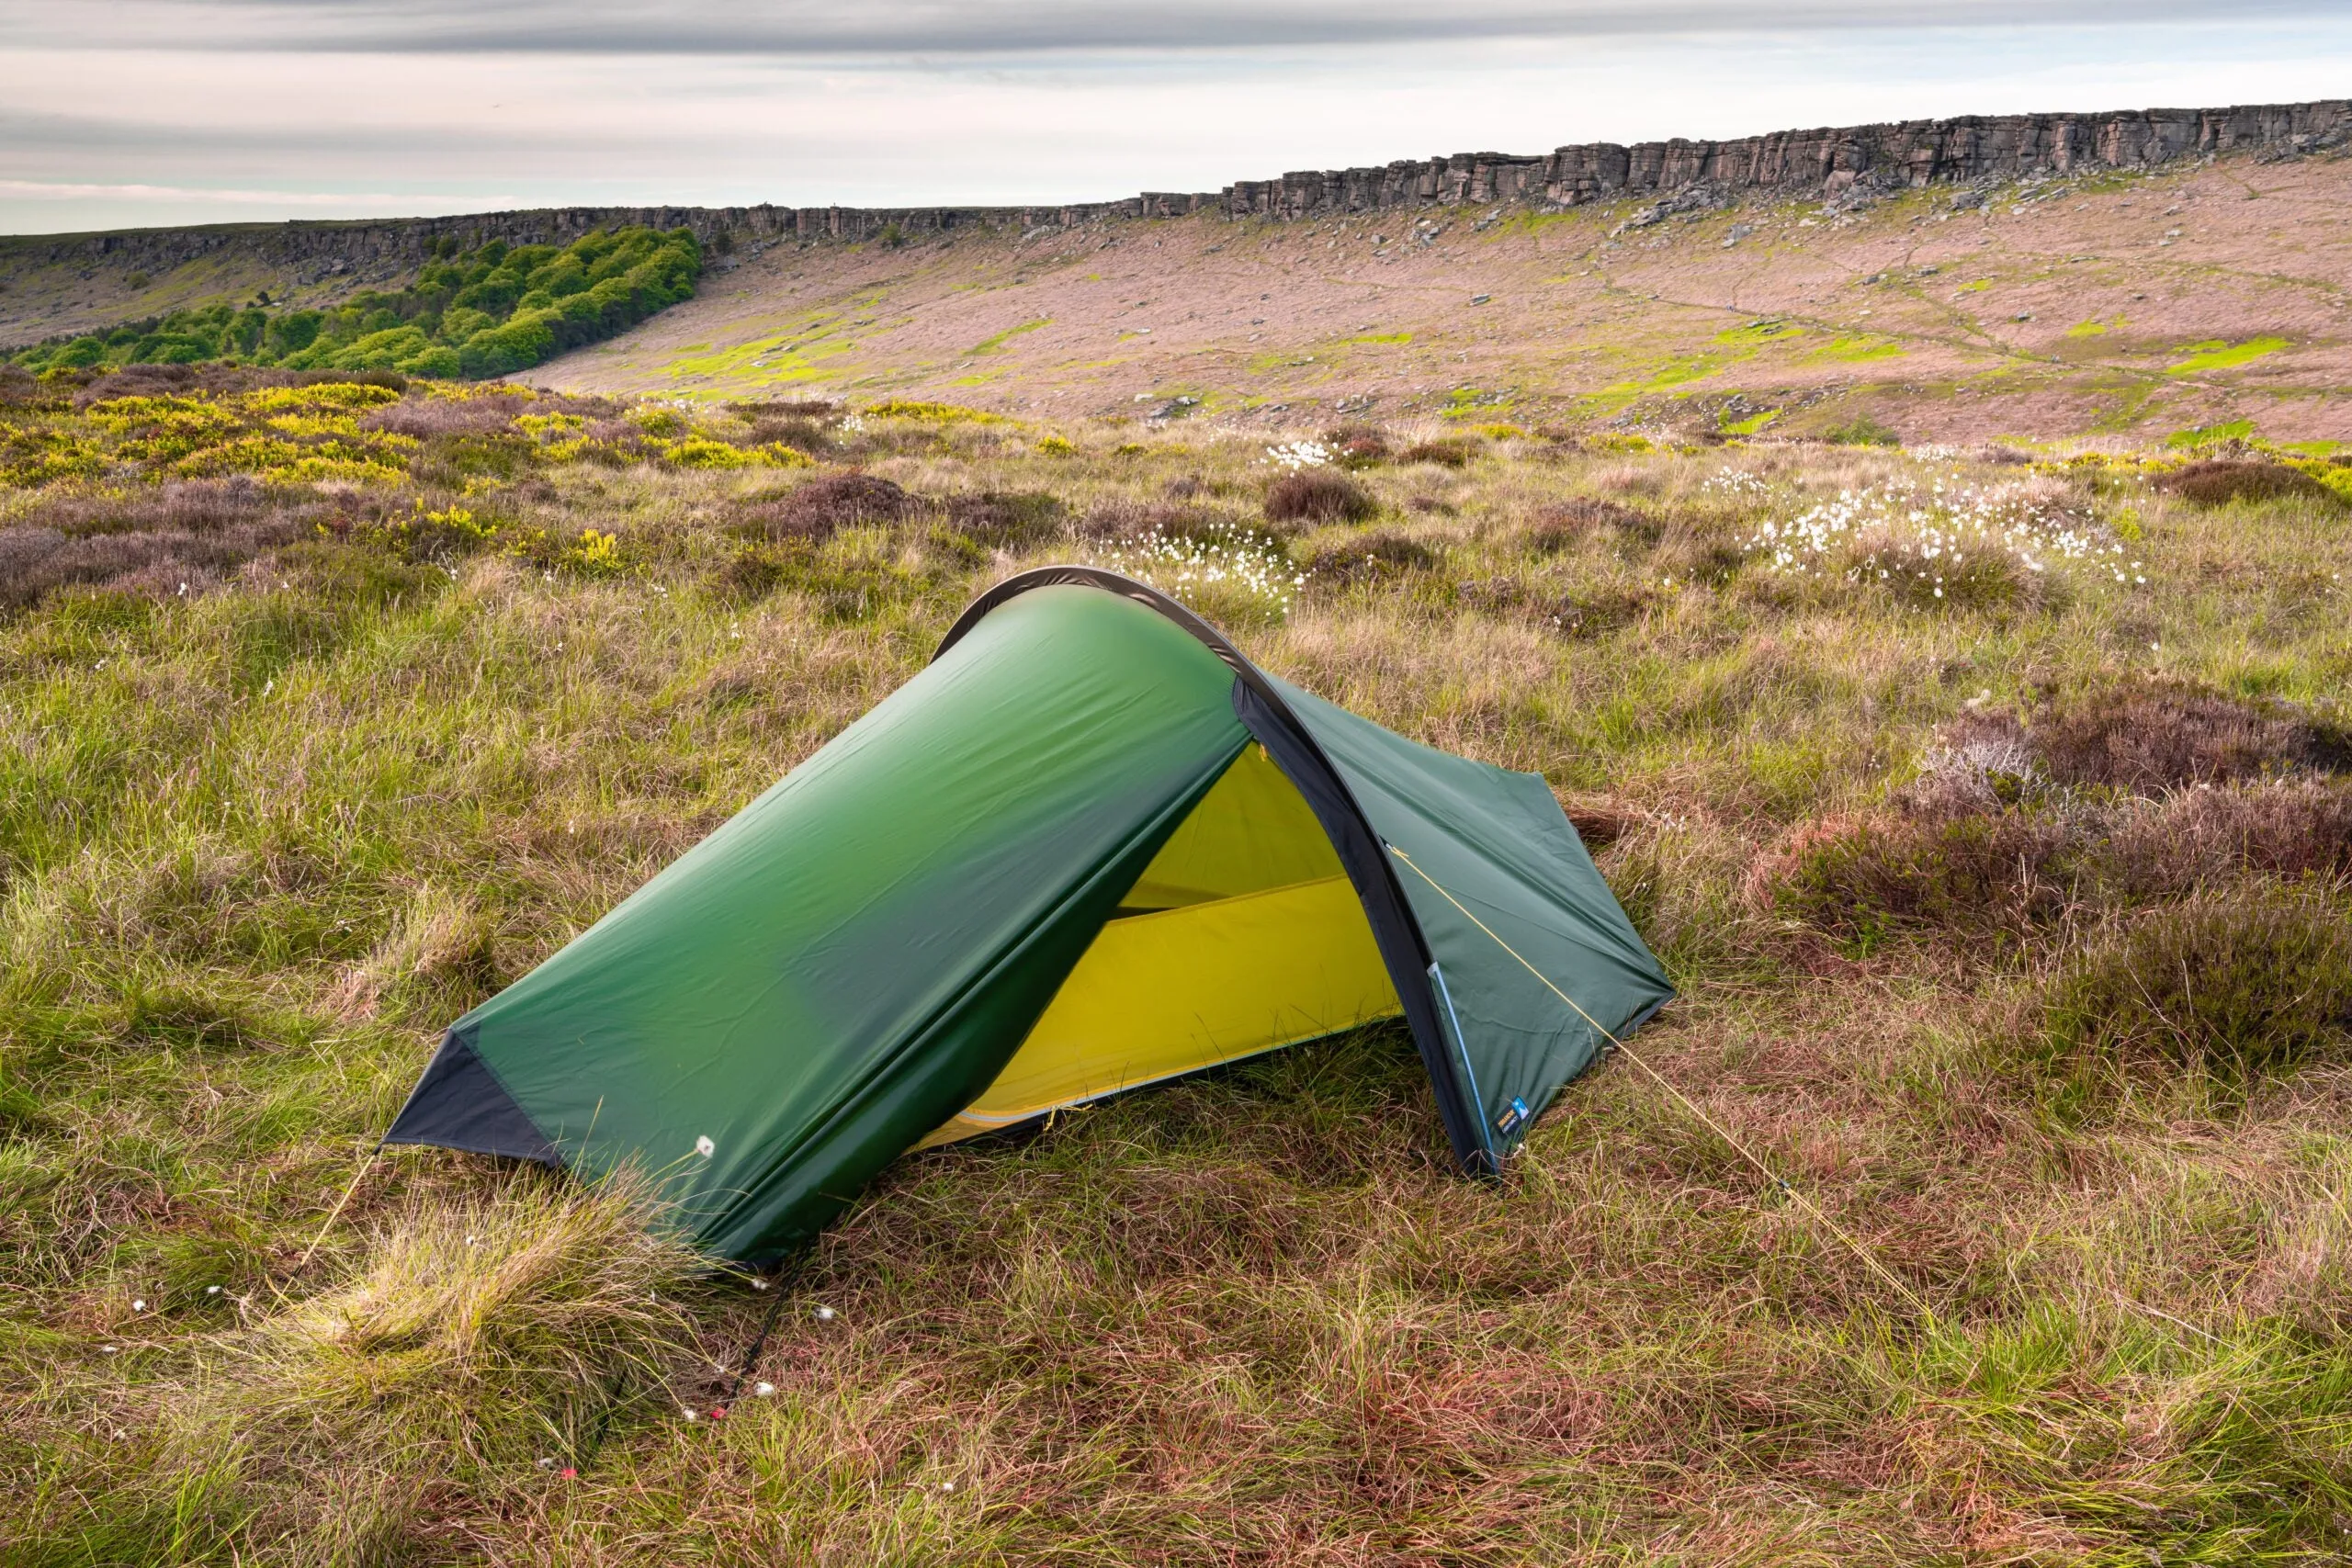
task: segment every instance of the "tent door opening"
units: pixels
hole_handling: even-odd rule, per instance
[[[1141,1086],[1397,1016],[1403,1010],[1357,895],[1313,809],[1261,747],[1252,742],[1241,751],[1137,878],[1004,1069],[979,1097],[917,1146],[949,1143]]]

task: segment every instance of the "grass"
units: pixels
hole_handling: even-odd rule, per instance
[[[971,355],[984,355],[996,353],[1013,338],[1052,324],[1051,318],[1035,318],[1012,326],[983,340],[965,352]]]
[[[2288,339],[2273,336],[2261,336],[2240,343],[2214,340],[2188,344],[2182,350],[2188,356],[2166,367],[2166,375],[2184,375],[2242,366],[2291,346]]]
[[[271,426],[256,378],[142,392],[187,401],[169,429],[106,425],[108,385],[10,391],[9,440],[96,456],[0,492],[0,1562],[28,1564],[825,1562],[2080,1562],[2341,1561],[2352,1512],[2352,1151],[2342,912],[2352,843],[2342,694],[2352,675],[2337,511],[2292,494],[2207,508],[2155,486],[2164,463],[2002,465],[1928,451],[1771,441],[1680,453],[1635,439],[1350,428],[1349,504],[1275,519],[1263,436],[970,421],[939,410],[351,396],[350,429]],[[1282,675],[1432,744],[1548,776],[1684,995],[1634,1046],[1930,1303],[1929,1322],[1643,1074],[1613,1061],[1572,1086],[1499,1187],[1454,1179],[1410,1043],[1376,1029],[902,1162],[781,1282],[782,1318],[740,1400],[712,1418],[775,1294],[701,1266],[662,1239],[658,1199],[420,1149],[362,1164],[447,1019],[520,976],[913,673],[968,597],[1017,567],[1076,557],[1164,575]],[[1932,563],[1958,538],[2004,589],[1933,596],[1871,563]],[[683,466],[678,447],[788,448],[818,465]],[[243,442],[261,476],[184,475],[190,454]],[[296,464],[337,442],[387,473],[303,477]],[[1471,444],[1460,466],[1400,456],[1436,441]]]

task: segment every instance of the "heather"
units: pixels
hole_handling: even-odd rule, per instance
[[[248,367],[146,367],[13,384],[0,429],[0,1443],[10,1562],[2137,1562],[2340,1561],[2352,1502],[2352,722],[2342,505],[2290,483],[2211,494],[2183,454],[1939,451],[1761,440],[1699,444],[1398,423],[1244,434],[1204,421],[974,420],[939,404],[672,403]],[[806,1258],[757,1281],[707,1266],[666,1239],[657,1183],[598,1187],[437,1149],[368,1155],[448,1019],[519,976],[912,674],[969,598],[1013,570],[1061,559],[1119,567],[1185,597],[1273,672],[1430,743],[1546,777],[1683,997],[1619,1054],[1568,1088],[1499,1184],[1453,1177],[1410,1041],[1381,1027],[899,1162]]]

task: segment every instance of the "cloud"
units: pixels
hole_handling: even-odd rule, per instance
[[[1784,37],[1922,25],[1917,0],[1798,0],[1760,12],[1751,0],[1496,0],[1472,6],[1456,0],[1209,0],[1157,6],[1109,0],[0,0],[0,37],[19,45],[310,51],[771,55],[803,59],[831,55],[993,56],[1078,51],[1209,50],[1505,39],[1553,39],[1762,32]],[[1936,21],[1970,28],[2087,26],[2337,16],[2338,0],[1982,0]]]
[[[486,199],[480,194],[457,198],[423,196],[417,193],[363,193],[324,190],[272,190],[132,184],[111,184],[0,178],[0,200],[156,202],[217,204],[250,210],[260,207],[309,208],[345,210],[374,209],[404,212],[416,209],[421,202],[435,206],[453,199],[475,203]],[[491,197],[492,202],[514,199]]]

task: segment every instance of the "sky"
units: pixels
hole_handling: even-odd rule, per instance
[[[0,232],[457,212],[568,204],[981,205],[1109,199],[1143,190],[1215,190],[1238,179],[1485,149],[1532,154],[1569,142],[1703,137],[1961,114],[2228,105],[2352,96],[2352,0],[1986,0],[1955,8],[1886,0],[1496,0],[1472,6],[1456,0],[0,0]],[[1965,21],[1933,28],[1906,25],[1920,14]]]

